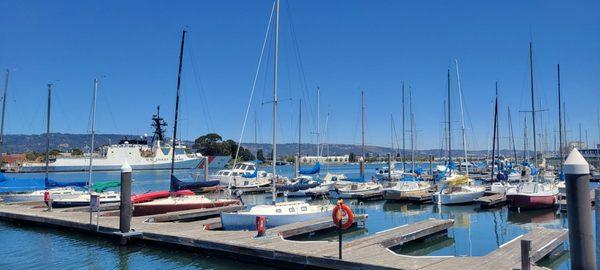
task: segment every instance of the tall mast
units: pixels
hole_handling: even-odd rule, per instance
[[[459,65],[457,59],[455,59],[455,64],[457,77],[457,81],[459,93],[459,98],[461,114],[461,121],[462,135],[463,143],[464,157],[466,172],[467,177],[469,174],[468,158],[467,149],[466,135],[464,118],[464,114],[462,96],[462,91],[460,77],[459,69]],[[461,166],[458,167],[461,168]]]
[[[92,104],[92,117],[91,138],[89,154],[89,167],[88,182],[88,186],[90,195],[91,197],[92,185],[92,166],[93,158],[94,144],[95,136],[96,114],[96,101],[98,86],[99,82],[98,79],[94,79],[93,95]]]
[[[8,87],[10,73],[10,69],[6,69],[6,74],[4,88],[2,103],[2,112],[0,126],[0,166],[1,164],[1,149],[3,145],[4,141],[3,139],[4,133],[4,123],[6,107],[6,102]]]
[[[317,153],[316,151],[317,157],[320,157],[321,153],[320,155],[320,89],[321,88],[317,87],[317,118],[316,120],[317,124],[316,133],[317,143],[316,142],[317,149]]]
[[[273,148],[272,155],[272,169],[273,173],[272,184],[271,191],[272,189],[272,203],[275,204],[276,196],[276,179],[277,175],[276,170],[277,157],[276,146],[277,119],[278,105],[278,60],[279,32],[280,12],[279,14],[280,6],[280,1],[276,0],[276,14],[275,27],[274,66],[274,70],[273,101],[273,116],[272,139]]]
[[[395,149],[394,146],[394,133],[393,118],[393,114],[390,114],[390,131],[391,147],[391,151],[393,154]]]
[[[524,162],[527,162],[528,158],[528,141],[527,128],[528,130],[527,123],[527,118],[528,117],[524,116],[524,142],[523,153]]]
[[[492,159],[490,181],[493,182],[494,178],[494,167],[495,161],[496,155],[495,157],[496,143],[496,139],[498,112],[498,82],[496,82],[496,89],[495,94],[496,92],[495,99],[494,120],[493,128],[492,153]]]
[[[412,92],[409,86],[409,90],[410,110],[410,115],[411,135],[411,168],[413,174],[415,171],[415,133],[414,120],[413,101]]]
[[[402,157],[401,162],[402,160],[403,171],[406,171],[405,164],[405,148],[406,150],[405,143],[405,99],[404,82],[402,82]]]
[[[46,187],[48,186],[49,174],[49,159],[50,137],[50,124],[51,100],[52,84],[47,84],[48,89],[47,108],[47,116],[46,123],[47,121],[46,132],[46,150],[45,157],[46,155],[45,168],[45,181]]]
[[[514,157],[515,163],[517,160],[517,155],[515,143],[513,128],[512,123],[510,107],[508,107],[508,114],[509,128],[511,139],[511,143]]]
[[[529,45],[530,53],[529,52],[530,58],[530,74],[531,96],[531,105],[532,113],[533,135],[533,140],[534,160],[534,166],[538,166],[537,155],[537,141],[535,114],[535,110],[534,85],[534,81],[533,60],[533,53],[532,44],[530,41]]]
[[[298,158],[300,158],[301,154],[301,131],[302,113],[302,101],[300,98],[299,103],[299,118],[298,127],[299,131],[298,136]]]
[[[186,30],[183,30],[182,35],[180,51],[179,60],[178,74],[176,94],[175,112],[174,121],[173,131],[172,148],[172,156],[170,172],[171,176],[171,184],[173,181],[175,176],[174,175],[175,158],[176,146],[178,119],[179,106],[180,92],[181,79],[182,69],[182,65],[184,49]],[[170,186],[171,191],[174,191],[172,183]]]
[[[360,164],[360,175],[362,180],[364,180],[365,160],[365,106],[364,91],[361,90],[361,114],[362,122],[361,126],[362,126],[361,136],[362,140],[361,155],[362,161]]]
[[[448,68],[447,73],[447,93],[448,99],[447,103],[448,109],[448,136],[448,163],[449,165],[452,160],[452,156],[451,151],[452,151],[451,142],[451,110],[450,85],[450,71]]]
[[[561,95],[560,74],[560,64],[557,64],[557,76],[558,80],[557,84],[558,96],[558,102],[559,122],[559,145],[560,165],[560,170],[562,173],[563,167],[563,157],[564,159],[563,152],[563,136],[562,132],[563,130],[562,128],[563,124],[561,104]]]

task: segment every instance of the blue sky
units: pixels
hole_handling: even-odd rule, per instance
[[[400,92],[402,80],[413,90],[418,148],[440,148],[442,103],[446,96],[446,69],[452,69],[454,147],[459,147],[459,112],[454,59],[459,61],[466,113],[469,148],[487,149],[491,124],[491,107],[495,81],[500,81],[501,145],[508,148],[506,110],[510,105],[518,149],[522,144],[523,110],[530,110],[528,42],[533,39],[537,105],[545,110],[540,130],[547,129],[549,148],[554,147],[553,134],[558,125],[556,103],[556,64],[561,63],[562,83],[570,140],[579,137],[578,126],[582,122],[584,140],[586,129],[591,144],[599,141],[597,118],[600,77],[600,5],[597,1],[314,1],[283,0],[281,10],[280,63],[280,142],[295,142],[297,137],[298,99],[304,97],[303,142],[314,142],[316,87],[321,87],[321,128],[328,143],[360,143],[360,90],[365,90],[367,113],[367,144],[390,146],[390,114],[394,114],[398,131],[400,127]],[[181,135],[188,140],[208,132],[217,132],[227,138],[239,139],[241,126],[272,4],[271,0],[239,1],[0,1],[0,69],[11,68],[6,133],[44,133],[46,84],[55,81],[52,124],[53,132],[84,133],[89,130],[93,78],[101,78],[97,124],[99,133],[150,133],[150,118],[158,104],[168,122],[172,124],[180,36],[184,25],[189,31],[184,61]],[[272,55],[264,60],[251,111],[257,111],[259,126],[258,141],[271,142],[271,104],[272,86]],[[244,141],[254,141],[253,118],[251,114]],[[327,112],[331,116],[325,129]],[[266,53],[272,54],[271,43]]]

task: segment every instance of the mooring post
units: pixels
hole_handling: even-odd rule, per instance
[[[530,270],[531,268],[530,254],[531,248],[531,240],[527,240],[523,239],[522,241],[521,239],[521,270]]]
[[[565,162],[563,167],[566,178],[565,182],[566,186],[568,221],[569,241],[571,264],[571,269],[596,269],[595,255],[594,250],[594,237],[592,227],[591,212],[592,214],[591,204],[589,194],[589,186],[590,176],[589,165],[585,159],[577,149],[573,149],[570,153]]]
[[[597,260],[600,260],[600,205],[597,204],[600,200],[600,188],[596,188],[594,191],[595,217],[596,225],[595,230],[596,228],[596,267],[600,266],[600,262]]]
[[[121,167],[120,204],[120,217],[119,228],[121,233],[128,233],[131,229],[132,207],[131,196],[132,168],[126,161]]]
[[[387,155],[388,171],[388,180],[392,181],[392,164],[391,155],[389,152]]]
[[[338,237],[339,247],[338,245],[339,251],[339,259],[342,260],[342,256],[343,234],[342,222],[342,218],[340,217],[338,223]],[[340,216],[341,216],[341,210],[340,212]]]
[[[209,180],[209,158],[207,155],[204,160],[204,180],[207,181]]]

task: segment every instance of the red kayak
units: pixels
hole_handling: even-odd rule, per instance
[[[171,195],[171,191],[158,191],[154,192],[151,192],[138,195],[132,195],[131,197],[131,201],[133,204],[147,202],[157,199],[169,197]],[[173,193],[176,197],[194,195],[195,193],[190,190],[181,190],[179,191],[173,192]]]

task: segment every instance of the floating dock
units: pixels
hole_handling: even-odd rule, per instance
[[[507,203],[507,199],[505,194],[491,194],[493,195],[489,195],[481,197],[475,200],[475,202],[479,204],[481,208],[491,208],[504,205]]]
[[[498,249],[484,256],[476,257],[430,256],[412,256],[397,254],[389,249],[416,240],[424,239],[446,233],[454,224],[454,220],[429,219],[393,228],[343,243],[343,260],[338,259],[338,242],[320,241],[294,241],[287,238],[334,228],[332,221],[326,218],[290,224],[268,229],[265,236],[256,238],[256,231],[232,231],[214,230],[220,222],[218,217],[182,222],[177,222],[176,215],[186,219],[191,215],[200,215],[189,212],[154,216],[151,223],[148,217],[133,217],[131,227],[135,232],[130,240],[134,242],[139,241],[152,242],[177,248],[195,249],[263,264],[269,264],[284,268],[299,267],[335,269],[441,269],[445,270],[488,269],[519,269],[521,260],[520,239],[532,240],[531,262],[536,262],[543,257],[562,247],[568,236],[567,230],[538,228],[503,245]],[[59,209],[49,212],[44,209],[30,205],[10,204],[0,204],[0,219],[21,223],[29,223],[69,230],[74,230],[119,239],[119,216],[100,216],[99,226],[96,228],[96,214],[92,220],[93,224],[89,224],[89,213],[81,211],[64,211]]]

